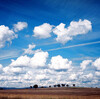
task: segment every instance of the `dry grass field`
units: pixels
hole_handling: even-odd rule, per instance
[[[100,88],[39,88],[37,89],[23,89],[7,90],[0,90],[0,99],[100,99]]]

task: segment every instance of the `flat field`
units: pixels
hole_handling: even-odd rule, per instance
[[[65,88],[46,88],[30,89],[23,89],[7,90],[0,90],[0,99],[100,99],[100,88],[69,88],[63,87]]]

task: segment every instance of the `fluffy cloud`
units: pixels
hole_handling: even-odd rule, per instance
[[[74,80],[77,79],[77,75],[75,74],[71,74],[69,77],[70,80]]]
[[[65,28],[65,24],[61,23],[53,29],[53,33],[57,35],[56,41],[61,43],[64,44],[70,40],[72,40],[74,35],[75,36],[82,34],[85,34],[89,32],[92,28],[91,22],[87,20],[83,20],[82,22],[81,18],[78,22],[73,21],[71,22],[69,27],[67,28]]]
[[[39,26],[34,27],[34,31],[33,29],[34,35],[32,36],[37,37],[41,39],[42,37],[43,39],[51,37],[50,33],[52,32],[52,28],[53,26],[47,23],[45,23]]]
[[[62,56],[59,55],[51,58],[51,63],[49,65],[50,68],[55,69],[59,69],[57,70],[62,69],[69,69],[72,63],[72,61],[70,61],[66,58],[65,60]]]
[[[30,62],[30,56],[29,58],[26,54],[25,56],[21,56],[16,59],[17,60],[12,60],[12,64],[11,62],[10,66],[28,66]]]
[[[100,76],[100,71],[96,71],[95,74],[96,76]]]
[[[25,66],[28,67],[26,66],[31,67],[41,67],[45,66],[47,58],[48,58],[48,52],[44,52],[43,51],[35,53],[33,57],[28,57],[27,55],[18,57],[16,60],[12,60],[12,64],[11,62],[10,66],[15,66],[20,67],[21,65],[21,67]]]
[[[44,74],[40,74],[42,75],[37,75],[36,78],[37,80],[48,79],[48,77]]]
[[[13,67],[9,66],[4,68],[3,67],[3,71],[7,74],[20,73],[22,73],[22,71],[23,73],[22,68],[18,67]]]
[[[0,83],[2,86],[17,87],[28,87],[35,84],[47,86],[45,85],[52,85],[60,83],[61,85],[62,83],[69,84],[70,86],[74,83],[79,86],[90,87],[96,87],[96,86],[100,87],[100,83],[99,79],[100,75],[99,71],[96,71],[96,73],[94,68],[92,68],[92,71],[94,72],[88,73],[90,72],[84,69],[84,73],[79,66],[72,66],[72,61],[70,61],[66,58],[64,58],[61,56],[60,55],[52,57],[49,64],[48,65],[49,60],[47,60],[48,56],[48,52],[44,52],[42,51],[40,52],[35,53],[33,57],[30,57],[26,55],[22,56],[21,56],[15,60],[12,60],[10,65],[9,65],[5,67],[4,68],[1,64],[0,67],[4,71],[0,72]],[[85,62],[81,62],[83,63],[86,65],[88,65],[84,63]],[[92,66],[95,66],[93,65],[89,64]],[[96,60],[93,62],[94,63]],[[61,70],[64,69],[66,70]],[[84,61],[86,61],[85,59]],[[46,68],[43,68],[44,67]],[[96,74],[93,74],[94,73]]]
[[[15,34],[11,29],[10,31],[9,27],[2,25],[0,27],[0,48],[4,47],[6,42],[8,42],[12,43],[12,40],[15,38],[17,38],[17,34]]]
[[[82,63],[80,65],[83,71],[84,70],[85,70],[88,65],[93,61],[91,60],[86,60],[82,61]]]
[[[48,52],[45,52],[41,51],[43,52],[38,52],[33,55],[35,56],[31,58],[31,63],[30,63],[32,67],[42,67],[46,65],[46,63],[48,56]]]
[[[98,69],[96,70],[100,70],[100,58],[96,59],[93,63],[93,67],[94,66]]]
[[[91,73],[90,73],[85,76],[89,79],[92,79],[93,78],[93,74]]]
[[[78,21],[73,21],[71,22],[69,27],[65,28],[65,25],[67,24],[61,23],[57,26],[54,26],[47,23],[45,23],[39,26],[36,26],[33,31],[34,33],[34,35],[32,36],[37,37],[41,39],[43,38],[43,39],[51,37],[50,33],[53,32],[56,36],[57,34],[56,41],[63,44],[64,44],[70,40],[72,40],[74,36],[81,35],[81,34],[85,34],[92,30],[92,24],[91,26],[92,23],[88,20],[86,20],[86,19],[82,21],[81,19],[77,22]]]
[[[36,46],[35,44],[29,44],[27,49],[22,49],[24,50],[24,54],[30,54],[28,55],[34,54],[38,52],[39,52],[43,51],[41,49],[33,50]]]
[[[87,82],[87,85],[89,81],[89,83],[93,81],[93,80],[97,80],[95,79],[94,78],[94,77],[92,73],[88,73],[90,74],[84,74],[79,77],[79,78],[81,82],[81,83],[85,83],[86,84]]]
[[[34,44],[29,44],[28,47],[28,49],[24,49],[24,53],[27,54],[34,54],[34,52],[35,51],[31,50],[37,46]]]
[[[27,28],[28,24],[25,22],[17,22],[17,24],[14,24],[14,31],[17,32],[23,30],[25,28]]]

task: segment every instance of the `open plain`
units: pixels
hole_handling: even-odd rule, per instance
[[[11,90],[13,89],[9,90],[0,90],[0,99],[100,99],[100,88],[68,88],[62,87],[64,88],[45,88],[29,89],[17,89]]]

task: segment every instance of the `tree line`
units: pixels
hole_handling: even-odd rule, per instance
[[[47,86],[50,88],[51,87],[69,87],[69,84],[56,84],[52,86],[51,85]],[[30,86],[30,88],[38,88],[39,86],[36,84],[34,86]],[[75,87],[75,84],[71,85],[74,87]],[[42,86],[39,88],[44,88],[44,86]]]

